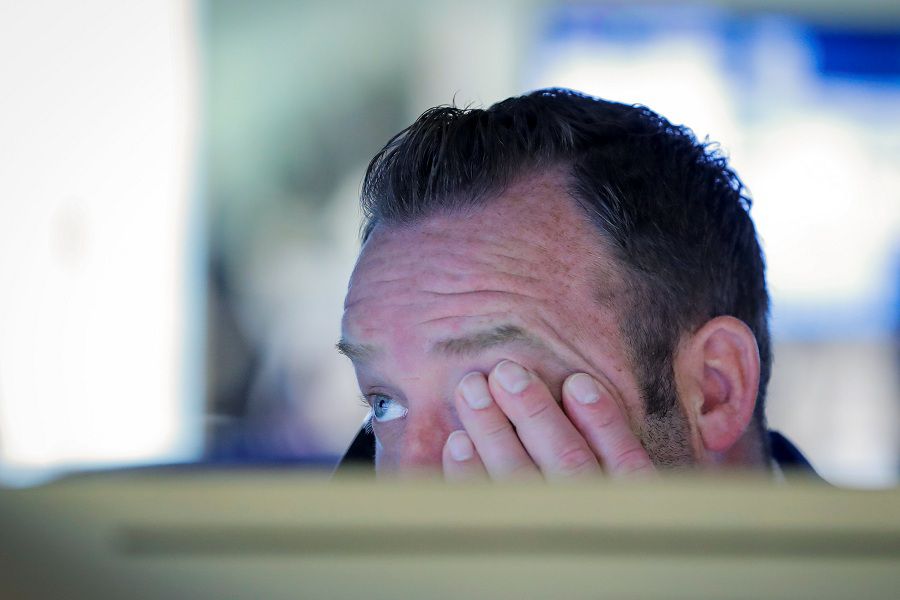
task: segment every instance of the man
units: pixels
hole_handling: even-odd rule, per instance
[[[567,479],[599,475],[651,475],[658,469],[772,469],[773,457],[805,462],[786,440],[767,431],[763,412],[771,362],[764,263],[741,182],[720,154],[648,109],[599,100],[567,90],[549,89],[502,101],[486,110],[436,107],[387,143],[370,163],[362,189],[363,246],[348,288],[339,349],[353,361],[361,390],[370,408],[371,436],[362,431],[347,460],[373,446],[377,473],[403,475],[440,470],[448,480]]]

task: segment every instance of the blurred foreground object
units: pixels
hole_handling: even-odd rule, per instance
[[[2,597],[21,598],[298,598],[484,597],[489,598],[895,598],[900,585],[900,491],[862,492],[799,484],[776,486],[732,479],[563,487],[452,487],[433,483],[384,485],[362,480],[325,483],[321,477],[258,473],[207,473],[202,477],[157,473],[81,477],[34,489],[0,493]]]

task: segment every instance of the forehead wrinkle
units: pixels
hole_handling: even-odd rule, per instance
[[[479,308],[508,307],[513,302],[524,302],[531,306],[543,305],[557,297],[564,290],[569,289],[570,285],[564,282],[547,281],[538,277],[502,274],[491,278],[480,278],[467,281],[431,281],[426,285],[417,285],[413,279],[405,286],[399,281],[392,283],[379,282],[371,284],[351,298],[346,298],[344,308],[345,314],[360,311],[373,319],[374,311],[413,311],[432,315],[436,312],[448,311],[477,312]]]
[[[546,256],[548,249],[528,237],[520,240],[515,249],[510,248],[510,240],[474,240],[456,231],[442,231],[423,236],[414,245],[416,251],[408,251],[414,231],[407,231],[405,236],[389,236],[376,246],[366,248],[371,251],[357,264],[345,302],[345,309],[372,298],[377,301],[391,297],[392,305],[398,296],[407,300],[418,293],[424,296],[483,292],[510,293],[541,300],[554,296],[562,289],[570,288],[570,269],[565,260]]]
[[[514,257],[503,256],[503,263],[492,262],[487,256],[468,256],[461,254],[445,254],[438,256],[423,254],[411,262],[398,261],[391,263],[386,273],[379,277],[371,277],[364,281],[365,285],[372,287],[383,287],[398,284],[407,286],[411,285],[424,290],[431,284],[454,287],[480,287],[486,279],[495,280],[499,278],[508,280],[535,283],[541,282],[545,279],[533,276],[536,270],[535,265],[524,256]],[[501,255],[492,254],[496,259]]]
[[[452,272],[465,273],[487,267],[492,270],[498,267],[496,260],[502,261],[501,270],[530,272],[532,266],[524,264],[543,257],[546,250],[529,227],[523,232],[505,231],[501,237],[491,229],[487,231],[473,230],[470,223],[462,223],[457,219],[432,218],[411,229],[383,232],[378,244],[367,244],[360,256],[360,263],[366,267],[378,269],[387,265],[402,272],[412,272],[421,270],[425,261],[429,263],[429,271],[436,269]]]

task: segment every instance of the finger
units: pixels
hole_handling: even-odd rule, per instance
[[[443,469],[445,480],[453,483],[486,481],[489,476],[471,440],[465,431],[459,430],[450,434],[443,448]]]
[[[624,413],[607,390],[588,374],[578,373],[568,377],[563,386],[563,405],[571,421],[586,440],[595,454],[599,457],[606,473],[613,477],[632,476],[643,476],[655,474],[655,468],[649,456],[638,438],[631,429]]]
[[[463,377],[457,389],[455,403],[459,418],[475,447],[488,474],[494,480],[540,478],[540,472],[522,445],[509,420],[491,396],[485,376],[481,373],[473,372]]]
[[[544,382],[534,374],[516,363],[506,360],[498,364],[489,375],[489,385],[492,396],[516,428],[516,434],[547,480],[557,480],[590,475],[599,475],[602,471],[598,461],[588,444],[563,411]]]

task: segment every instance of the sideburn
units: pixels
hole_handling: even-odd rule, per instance
[[[650,414],[646,416],[641,433],[641,442],[656,467],[665,470],[685,470],[693,467],[696,463],[691,444],[689,421],[681,409],[679,402],[675,401],[669,410],[662,414]]]

